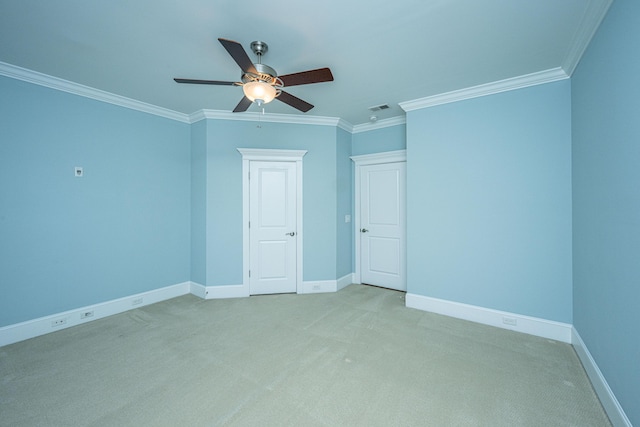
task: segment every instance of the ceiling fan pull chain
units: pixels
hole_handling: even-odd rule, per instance
[[[262,120],[262,115],[264,115],[264,107],[262,107],[262,114],[259,114],[258,117],[258,125],[256,127],[260,129],[262,128],[261,124]]]

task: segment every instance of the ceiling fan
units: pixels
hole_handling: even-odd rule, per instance
[[[268,51],[268,45],[263,41],[253,41],[250,46],[252,51],[258,56],[258,64],[252,63],[242,45],[235,41],[219,38],[219,41],[239,66],[242,71],[241,82],[236,82],[174,78],[177,83],[200,84],[231,86],[239,86],[243,88],[244,96],[232,112],[244,112],[255,101],[259,106],[277,99],[303,112],[307,112],[315,106],[282,90],[285,87],[323,82],[333,81],[333,75],[328,67],[279,76],[273,68],[261,63],[261,57]]]

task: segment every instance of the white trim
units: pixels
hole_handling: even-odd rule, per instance
[[[244,285],[233,285],[211,286],[205,286],[199,283],[191,282],[191,293],[203,299],[218,299],[235,298],[248,297],[249,293]]]
[[[562,66],[567,75],[571,76],[575,70],[580,60],[587,48],[605,16],[613,1],[611,0],[603,1],[588,1],[587,9],[582,17],[581,21],[575,34],[570,44],[570,48],[565,57]]]
[[[354,278],[354,274],[350,273],[338,279],[336,285],[336,291],[339,291],[352,284],[355,283]]]
[[[79,308],[7,326],[0,328],[0,346],[6,345],[32,338],[92,321],[131,310],[190,293],[191,281],[178,284],[109,301]],[[53,327],[51,322],[64,318],[65,323],[59,326]],[[81,313],[93,312],[90,317],[81,318]]]
[[[207,292],[206,299],[218,299],[235,298],[248,297],[249,293],[244,285],[226,285],[222,286],[207,286],[206,288]]]
[[[353,131],[354,125],[341,118],[338,121],[337,127],[342,129],[350,133],[354,132]]]
[[[354,274],[350,273],[336,280],[311,281],[307,281],[303,282],[302,292],[298,292],[303,294],[322,293],[337,292],[349,285],[353,283],[353,275]]]
[[[337,284],[336,280],[325,280],[323,281],[307,281],[303,282],[302,291],[297,293],[305,294],[320,293],[328,293],[337,291]]]
[[[185,123],[189,123],[189,115],[129,98],[104,91],[55,77],[2,62],[0,62],[0,74],[15,79],[61,91],[130,109],[163,117]]]
[[[307,116],[284,114],[264,114],[253,112],[235,113],[217,110],[200,110],[190,114],[179,112],[51,76],[0,61],[0,74],[15,79],[134,110],[190,124],[206,119],[217,119],[329,126],[339,127],[350,133],[357,133],[406,123],[406,117],[398,116],[376,122],[353,125],[341,118],[318,116]],[[581,32],[577,33],[573,49],[569,52],[562,68],[556,68],[498,81],[423,98],[398,103],[405,112],[413,110],[477,97],[568,78],[574,69],[601,21],[604,17],[612,1],[610,0],[607,4],[588,10],[581,25]]]
[[[354,162],[356,166],[362,166],[376,164],[392,163],[399,162],[407,161],[406,150],[395,150],[397,151],[392,151],[369,154],[363,155],[351,156],[350,159]]]
[[[553,69],[543,71],[529,74],[462,89],[418,99],[399,103],[400,107],[406,112],[415,110],[468,99],[485,96],[551,82],[562,80],[569,78],[563,69],[558,67]]]
[[[406,293],[406,307],[418,309],[483,324],[525,333],[555,340],[571,344],[571,335],[572,325],[564,323],[481,307],[409,293]],[[505,324],[505,319],[516,324]]]
[[[621,426],[632,427],[632,425],[596,363],[576,329],[572,326],[572,344],[588,376],[597,395],[611,422],[615,426]]]
[[[265,149],[243,148],[236,148],[241,153],[243,161],[245,160],[266,161],[302,161],[302,159],[307,152],[307,150],[297,150],[275,149]]]
[[[201,120],[210,119],[263,122],[273,123],[300,124],[326,126],[334,126],[342,129],[352,134],[354,126],[343,119],[334,117],[318,116],[306,116],[282,114],[265,113],[265,114],[253,112],[236,113],[218,110],[200,110],[189,115],[189,122],[194,123]]]
[[[247,148],[236,148],[242,156],[243,206],[243,294],[250,295],[250,281],[249,274],[250,260],[249,251],[250,247],[249,220],[249,206],[250,202],[249,181],[250,161],[273,161],[296,162],[296,197],[297,201],[296,208],[296,222],[297,226],[296,239],[296,283],[297,293],[303,293],[303,189],[303,158],[307,150],[261,149]]]
[[[246,291],[244,285],[205,286],[195,282],[190,282],[190,293],[203,299],[214,299],[237,298],[249,297],[250,296]],[[350,273],[336,280],[310,281],[304,281],[300,291],[298,293],[303,294],[336,292],[353,283],[353,274]]]
[[[189,122],[194,123],[201,120],[208,119],[234,120],[237,121],[249,121],[275,123],[302,124],[308,125],[337,126],[341,124],[339,118],[318,116],[306,116],[286,114],[279,114],[267,113],[263,114],[258,112],[248,112],[236,113],[227,111],[215,110],[200,110],[189,115]]]
[[[196,282],[190,282],[190,293],[193,295],[203,299],[207,299],[208,292],[207,287],[203,285]]]
[[[354,253],[355,255],[355,271],[351,282],[361,284],[360,250],[361,251],[358,235],[360,228],[360,195],[361,167],[376,164],[380,164],[402,162],[407,162],[406,150],[391,151],[364,155],[352,156],[349,158],[355,163],[354,202],[354,229],[356,234],[354,239],[355,243]],[[405,240],[406,243],[406,235]]]
[[[351,133],[354,126],[340,118],[317,116],[306,116],[282,114],[263,114],[254,112],[234,113],[226,111],[212,110],[201,110],[190,114],[186,114],[94,88],[70,81],[55,77],[0,61],[0,75],[61,91],[134,110],[143,112],[190,124],[205,119],[216,119],[298,124],[332,126],[340,127]]]
[[[354,133],[359,133],[378,129],[400,125],[406,124],[406,116],[397,116],[377,121],[374,123],[366,123],[354,125],[351,132]]]

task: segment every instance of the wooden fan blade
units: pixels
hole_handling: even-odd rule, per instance
[[[313,70],[279,76],[278,77],[283,83],[285,87],[308,84],[331,81],[335,80],[329,68],[322,68]]]
[[[313,108],[314,106],[301,99],[294,96],[282,90],[280,94],[276,99],[281,101],[303,112],[307,112]]]
[[[244,73],[259,74],[254,65],[248,56],[242,45],[237,42],[230,40],[220,38],[218,39],[223,46],[232,57]]]
[[[252,103],[252,101],[245,96],[244,96],[238,104],[233,111],[234,112],[245,112],[249,107]]]
[[[197,84],[220,85],[236,85],[239,83],[233,82],[224,81],[204,80],[192,79],[174,78],[174,80],[178,83]]]

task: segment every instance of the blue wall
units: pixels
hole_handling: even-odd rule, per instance
[[[572,322],[571,221],[571,138],[570,82],[565,80],[553,83],[412,111],[407,116],[407,132],[408,292],[431,297],[568,323]]]
[[[637,329],[640,324],[640,144],[640,40],[640,2],[627,0],[616,0],[581,61],[572,78],[573,147],[573,223],[574,261],[574,325],[633,425],[640,425],[640,334]]]
[[[336,213],[337,229],[336,244],[337,248],[336,273],[336,279],[339,279],[353,272],[352,264],[353,254],[353,220],[347,224],[345,221],[345,215],[353,216],[352,212],[353,186],[352,163],[350,159],[352,140],[351,134],[340,128],[337,128],[336,145],[336,164],[337,208]]]
[[[206,283],[207,264],[206,260],[207,252],[207,137],[207,121],[201,120],[191,125],[191,246],[191,281],[203,285]]]
[[[4,77],[0,78],[2,126],[0,130],[0,281],[0,327],[191,280],[207,286],[242,284],[242,160],[237,148],[275,148],[308,150],[303,162],[304,280],[335,280],[351,273],[352,257],[351,224],[344,222],[344,215],[351,214],[351,134],[337,127],[277,123],[218,120],[202,120],[190,125]],[[74,177],[74,166],[84,166],[85,178]]]
[[[0,113],[3,119],[0,130],[0,327],[191,280],[207,286],[242,284],[242,158],[237,148],[275,148],[308,150],[303,162],[304,280],[334,280],[352,272],[351,224],[344,223],[344,215],[351,214],[351,134],[334,126],[325,126],[221,120],[202,120],[190,125],[8,78],[0,77]],[[85,178],[74,177],[74,166],[84,166]]]
[[[348,157],[345,135],[338,137],[335,127],[279,123],[226,120],[206,120],[206,133],[191,134],[194,139],[206,137],[206,152],[198,155],[206,155],[206,226],[193,227],[196,232],[206,229],[206,280],[200,284],[208,286],[239,285],[243,282],[242,260],[242,157],[236,148],[260,148],[309,150],[303,159],[303,281],[335,280],[337,272],[337,243],[338,225],[336,215],[338,208],[338,151]],[[341,185],[345,178],[341,173],[340,179]],[[199,159],[194,154],[194,160],[198,165]],[[192,144],[201,145],[195,139]]]
[[[375,129],[369,131],[354,133],[352,137],[352,156],[363,155],[391,151],[402,150],[406,148],[406,125],[398,125]]]
[[[189,280],[190,234],[190,166],[189,125],[7,78],[0,77],[0,241],[0,327],[84,306],[184,282]],[[83,166],[84,178],[74,177],[74,166]]]

